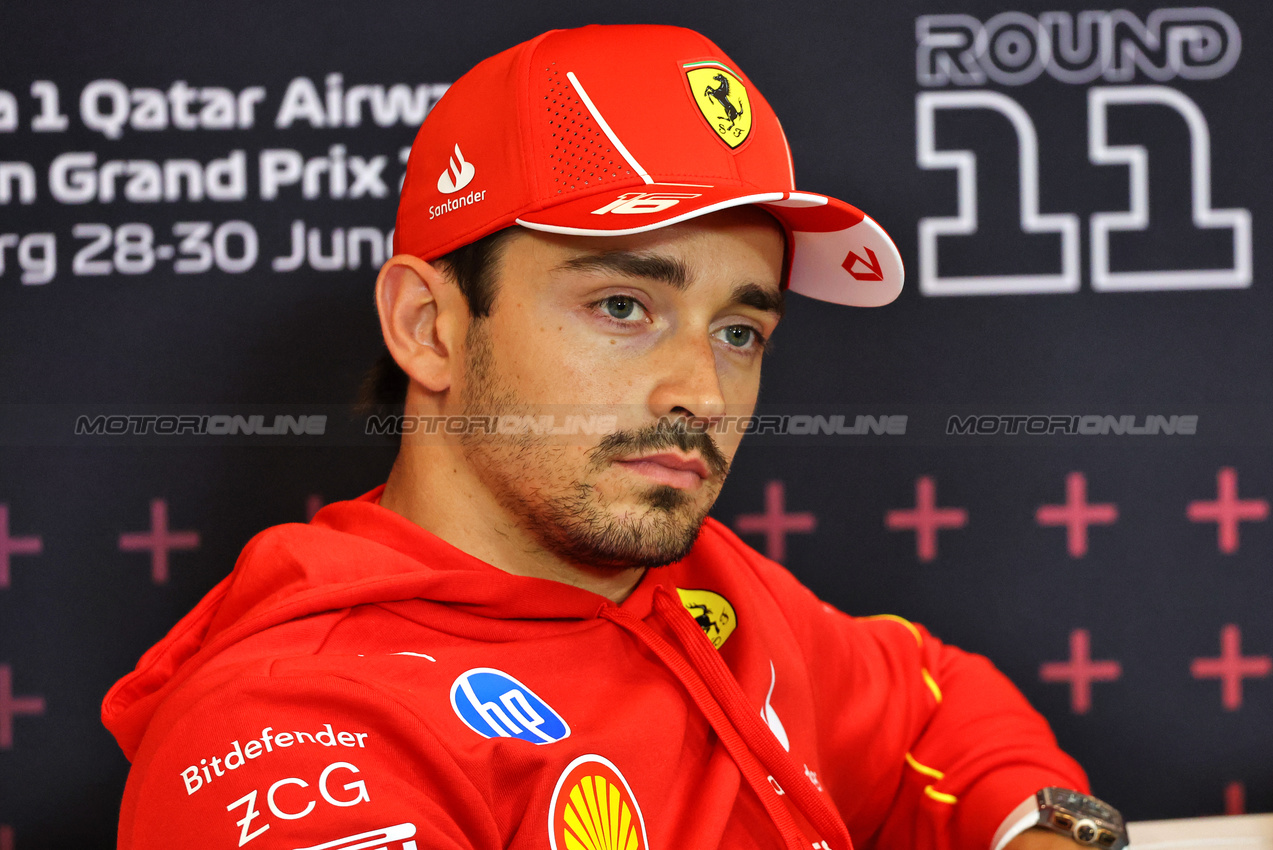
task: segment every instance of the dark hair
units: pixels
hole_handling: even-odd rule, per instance
[[[486,318],[491,311],[497,290],[496,270],[504,244],[515,228],[511,227],[496,231],[478,240],[460,247],[436,259],[432,262],[452,279],[465,297],[471,316],[475,319]],[[364,376],[358,392],[356,410],[359,414],[400,415],[403,411],[409,381],[408,377],[386,349]]]

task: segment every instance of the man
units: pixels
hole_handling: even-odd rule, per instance
[[[943,645],[920,627],[896,617],[853,619],[820,602],[784,571],[707,518],[756,402],[764,344],[782,316],[784,288],[841,304],[868,306],[892,301],[903,283],[900,257],[881,228],[846,203],[795,190],[785,138],[765,99],[717,46],[687,29],[639,26],[554,31],[487,60],[456,83],[425,122],[412,151],[398,216],[397,253],[381,270],[375,294],[392,367],[378,378],[380,388],[404,386],[408,423],[446,421],[445,430],[405,426],[401,452],[384,488],[323,509],[308,526],[283,525],[256,536],[225,580],[107,695],[102,715],[133,763],[120,820],[120,847],[523,848],[634,850],[649,848],[1049,848],[1122,845],[1116,813],[1087,796],[1084,772],[1058,749],[1046,723],[985,660]],[[542,430],[544,419],[590,426]]]

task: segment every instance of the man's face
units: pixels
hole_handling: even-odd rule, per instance
[[[472,322],[465,338],[464,375],[455,397],[465,414],[552,416],[552,425],[568,425],[567,417],[611,416],[617,430],[608,433],[471,435],[463,442],[463,457],[503,509],[545,549],[566,561],[602,570],[665,565],[686,555],[718,494],[742,436],[739,424],[726,425],[721,418],[751,415],[756,401],[764,343],[781,315],[782,231],[772,218],[755,208],[742,206],[640,235],[621,237],[564,237],[522,230],[503,247],[494,306],[489,316]]]

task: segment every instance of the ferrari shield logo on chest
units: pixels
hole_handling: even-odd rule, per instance
[[[683,605],[696,621],[714,647],[719,649],[733,632],[737,624],[737,616],[731,603],[724,596],[709,590],[676,588]]]
[[[737,75],[722,64],[711,60],[707,60],[683,65],[694,101],[711,128],[731,149],[737,148],[748,138],[752,125],[752,112],[746,87]]]

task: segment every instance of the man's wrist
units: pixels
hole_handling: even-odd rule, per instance
[[[1005,818],[991,842],[991,850],[1007,850],[1009,843],[1027,830],[1036,826],[1039,821],[1039,809],[1036,795],[1032,794],[1021,803]]]
[[[1027,829],[1006,844],[1003,850],[1077,850],[1081,845],[1077,844],[1072,837],[1036,826]]]

